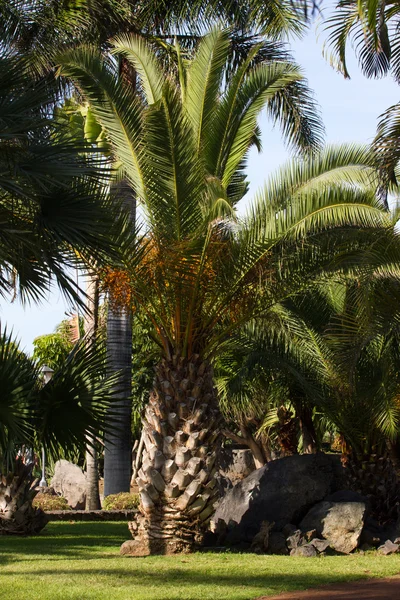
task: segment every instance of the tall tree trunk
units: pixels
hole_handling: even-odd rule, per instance
[[[299,402],[294,402],[297,417],[298,417],[300,431],[302,436],[302,449],[304,454],[314,454],[318,451],[317,444],[317,437],[312,416],[312,411],[309,406],[300,400]]]
[[[169,554],[192,551],[201,542],[211,516],[215,509],[218,492],[215,476],[216,472],[214,465],[217,445],[221,438],[221,417],[218,409],[212,369],[208,363],[201,360],[197,354],[188,359],[173,357],[171,361],[164,360],[158,365],[153,390],[143,418],[144,446],[143,462],[138,474],[137,482],[141,496],[140,516],[128,525],[135,539],[124,543],[121,553],[139,556],[153,554]]]
[[[256,469],[263,467],[270,459],[271,461],[270,455],[265,457],[263,446],[256,441],[249,430],[242,424],[240,427],[241,434],[240,436],[231,431],[227,429],[223,429],[222,433],[233,441],[239,444],[247,445],[250,450],[252,454]]]
[[[105,439],[104,468],[104,496],[130,491],[131,467],[131,401],[132,327],[131,313],[127,311],[118,311],[109,307],[107,321],[107,347],[108,367],[111,372],[120,372],[118,386],[112,407],[113,431],[108,433]]]
[[[108,308],[107,323],[107,350],[108,368],[111,373],[116,372],[121,372],[118,388],[112,408],[116,431],[107,435],[105,439],[104,468],[104,496],[130,491],[131,469],[131,422],[132,402],[131,398],[132,390],[132,315],[130,309],[120,309],[114,308],[111,301]],[[129,212],[133,228],[136,218],[136,201],[131,188],[125,180],[114,185],[114,191],[122,201],[122,203]]]
[[[101,508],[99,488],[98,456],[95,438],[88,433],[86,436],[87,441],[86,452],[86,497],[85,510],[96,510]],[[89,343],[95,344],[98,330],[99,296],[99,284],[97,276],[88,274],[87,291],[87,306],[89,313],[85,315],[85,334],[89,336]]]
[[[40,509],[32,506],[32,502],[37,493],[32,473],[34,464],[32,462],[25,464],[20,460],[16,460],[15,465],[14,472],[6,474],[0,474],[0,535],[31,535],[39,533],[46,525],[48,521],[47,515]]]

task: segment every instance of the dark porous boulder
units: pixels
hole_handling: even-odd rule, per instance
[[[333,493],[326,497],[324,500],[331,502],[354,502],[363,503],[368,505],[368,498],[355,491],[344,489],[345,490],[340,490]]]
[[[304,531],[316,528],[318,535],[329,541],[331,547],[337,551],[343,553],[348,554],[354,550],[358,545],[364,524],[364,519],[366,508],[365,503],[355,502],[333,502],[323,501],[312,507],[300,524],[300,528]]]
[[[310,507],[341,487],[342,469],[339,457],[319,453],[312,455],[296,455],[276,460],[255,471],[229,491],[221,501],[212,520],[212,526],[216,532],[223,531],[224,533],[220,540],[225,544],[234,544],[246,541],[251,542],[260,529],[262,521],[275,522],[275,530],[279,531],[289,523],[298,523]]]

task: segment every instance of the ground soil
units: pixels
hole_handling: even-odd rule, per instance
[[[265,596],[257,598],[256,600],[400,600],[400,575],[394,577],[383,579],[373,579],[332,585],[314,589],[305,590],[300,592],[284,593],[277,596]]]

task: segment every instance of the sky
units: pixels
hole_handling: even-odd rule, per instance
[[[323,35],[318,19],[305,39],[291,43],[292,52],[297,62],[302,66],[311,88],[320,107],[326,131],[326,143],[355,142],[366,143],[371,142],[374,136],[378,117],[389,107],[400,100],[400,88],[389,77],[379,80],[368,80],[362,75],[355,59],[349,50],[349,68],[352,79],[348,80],[333,70],[322,55]],[[0,306],[0,321],[2,327],[7,326],[21,342],[21,348],[31,354],[33,339],[40,335],[53,332],[55,327],[72,308],[66,304],[59,290],[55,290],[39,305],[32,305],[24,307],[17,300],[12,303],[2,300]],[[262,185],[266,178],[289,158],[289,154],[282,141],[279,128],[273,128],[265,117],[261,117],[261,123],[263,152],[259,154],[253,149],[250,155],[248,173],[250,184],[250,191],[246,199],[250,199]],[[245,211],[245,205],[240,208]]]

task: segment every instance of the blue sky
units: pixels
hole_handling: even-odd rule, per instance
[[[351,79],[347,80],[333,70],[322,56],[323,33],[319,27],[320,39],[316,37],[317,22],[304,40],[294,42],[291,46],[295,59],[303,68],[320,107],[326,130],[326,143],[353,142],[370,142],[374,136],[378,116],[388,107],[400,100],[400,88],[389,77],[382,80],[367,80],[361,73],[354,58],[349,60]],[[21,340],[22,346],[28,352],[32,352],[32,341],[36,336],[51,332],[71,308],[65,304],[61,294],[56,289],[41,305],[22,307],[18,301],[11,304],[2,300],[0,307],[0,316],[1,324],[13,329],[15,335]],[[251,185],[249,199],[263,183],[267,176],[287,160],[289,155],[282,142],[279,129],[271,127],[266,118],[262,117],[260,123],[262,131],[263,152],[259,154],[253,150],[250,157],[248,172]]]

